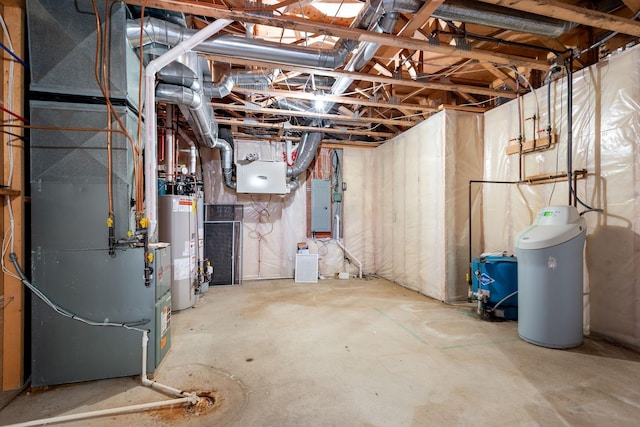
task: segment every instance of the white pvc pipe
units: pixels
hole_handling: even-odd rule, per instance
[[[148,234],[150,243],[157,241],[156,229],[157,225],[157,154],[156,150],[157,140],[157,122],[155,106],[155,79],[158,71],[181,56],[189,52],[196,46],[234,21],[224,19],[218,19],[186,40],[181,42],[164,54],[150,62],[145,69],[144,81],[145,85],[145,130],[144,135],[145,163],[144,167],[145,177],[145,214],[149,221],[149,227]]]
[[[92,411],[76,414],[72,414],[30,421],[22,423],[12,424],[5,427],[21,427],[36,426],[61,423],[79,420],[104,416],[120,414],[164,407],[173,405],[186,403],[190,401],[191,397],[182,397],[184,398],[173,399],[165,401],[154,402],[123,407]]]
[[[336,241],[339,247],[342,248],[345,253],[357,263],[359,270],[359,278],[362,279],[362,265],[361,261],[356,258],[344,245],[341,241],[340,236],[340,219],[339,215],[335,215],[336,223]]]
[[[188,393],[175,388],[152,381],[147,378],[147,361],[148,339],[148,331],[144,330],[142,337],[142,364],[141,381],[143,385],[164,393],[170,395],[176,396],[176,398],[168,400],[100,410],[92,411],[76,414],[65,415],[10,425],[6,427],[21,427],[45,425],[105,416],[139,411],[186,403],[194,405],[198,402],[199,398],[196,393]]]
[[[174,179],[175,169],[175,159],[176,145],[175,138],[172,121],[173,121],[173,106],[169,104],[166,109],[167,119],[165,135],[166,169],[166,179],[168,183],[173,183]]]
[[[146,386],[161,392],[165,394],[172,395],[178,398],[182,398],[185,397],[189,399],[190,403],[196,404],[199,399],[196,393],[188,393],[173,387],[168,386],[148,379],[147,376],[147,360],[148,338],[148,332],[144,330],[142,340],[142,362],[141,383]]]

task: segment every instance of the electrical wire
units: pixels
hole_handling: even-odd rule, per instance
[[[114,327],[120,327],[141,332],[149,331],[148,330],[136,327],[149,323],[151,319],[143,319],[133,322],[102,322],[89,319],[83,317],[75,314],[59,306],[53,302],[39,289],[30,283],[20,267],[15,253],[10,253],[9,256],[18,274],[17,278],[34,294],[57,313],[72,320],[78,321],[91,326]]]
[[[2,43],[0,41],[0,47],[6,51],[13,57],[15,61],[22,65],[23,67],[28,69],[29,68],[27,64],[19,57],[13,52],[13,49],[11,49],[6,46]]]
[[[1,133],[7,134],[23,141],[27,141],[28,139],[27,137],[14,133],[8,131],[2,130],[0,130]],[[9,146],[13,146],[9,141]],[[3,126],[1,125],[0,125],[1,128]]]
[[[252,208],[258,213],[258,220],[256,226],[248,232],[248,237],[258,240],[258,276],[261,277],[261,242],[266,236],[272,233],[274,229],[274,225],[271,219],[270,213],[268,208],[272,197],[270,194],[266,206],[262,206],[255,200],[253,195],[251,195]],[[264,223],[268,223],[270,227],[269,231],[265,233],[258,232],[258,227]],[[245,221],[245,227],[249,228]]]
[[[0,105],[0,110],[4,111],[5,112],[24,123],[28,123],[29,121],[25,118],[19,115]]]

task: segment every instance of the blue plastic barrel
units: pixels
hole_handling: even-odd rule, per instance
[[[478,292],[478,287],[487,297],[485,308],[492,312],[494,316],[503,318],[509,320],[517,320],[518,314],[518,296],[516,292],[518,289],[518,281],[517,258],[512,256],[494,255],[489,255],[485,256],[477,257],[472,260],[472,284],[473,292]]]

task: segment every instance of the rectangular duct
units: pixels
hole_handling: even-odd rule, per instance
[[[102,98],[103,94],[96,81],[95,72],[96,48],[101,59],[101,45],[97,45],[97,35],[96,18],[91,0],[62,1],[58,0],[28,0],[26,4],[29,33],[28,41],[29,45],[31,82],[30,87],[31,91]],[[105,26],[105,0],[96,0],[101,27],[102,42],[108,36],[108,54],[106,60],[109,77],[109,94],[111,98],[125,100],[137,109],[139,81],[139,61],[137,55],[129,46],[126,35],[126,6],[124,2],[109,2],[110,11],[108,32]]]
[[[44,245],[60,249],[105,248],[108,240],[108,231],[105,223],[108,211],[107,183],[108,177],[107,132],[107,106],[40,101],[31,101],[31,124],[40,127],[62,127],[70,130],[44,129],[31,129],[30,159],[32,203],[32,232],[33,246]],[[130,143],[122,133],[112,132],[113,185],[116,237],[123,237],[134,227],[131,223],[131,202],[133,198],[133,164]],[[125,107],[115,107],[115,112],[121,119],[131,135],[136,135],[137,117]],[[118,129],[118,125],[113,118],[112,129]],[[82,132],[82,128],[94,130]]]

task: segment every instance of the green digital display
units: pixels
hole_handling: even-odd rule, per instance
[[[553,212],[551,211],[548,211],[544,212],[543,216],[547,217],[548,216],[553,216]]]

